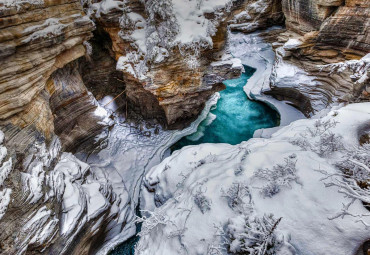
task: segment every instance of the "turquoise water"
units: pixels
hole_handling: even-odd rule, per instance
[[[262,128],[268,128],[276,126],[279,120],[277,112],[265,104],[260,102],[249,100],[243,90],[245,84],[255,71],[252,67],[245,66],[245,71],[240,78],[225,81],[226,89],[220,92],[221,97],[218,102],[216,108],[212,110],[207,118],[200,124],[196,133],[192,135],[183,138],[171,148],[174,151],[188,145],[195,145],[203,143],[227,143],[235,145],[252,138],[255,130]],[[134,248],[139,239],[138,235],[135,235],[113,250],[109,255],[134,255]],[[141,230],[141,225],[137,224],[137,232]],[[136,214],[140,215],[138,209]]]
[[[277,112],[267,105],[261,102],[249,100],[243,89],[248,80],[254,73],[255,69],[244,65],[245,71],[240,78],[225,81],[226,89],[220,92],[221,97],[218,102],[216,108],[212,110],[207,118],[200,125],[196,133],[183,138],[172,147],[172,151],[176,150],[188,145],[195,145],[205,143],[228,143],[234,145],[252,138],[255,130],[263,128],[269,128],[277,126],[279,120],[279,116]]]

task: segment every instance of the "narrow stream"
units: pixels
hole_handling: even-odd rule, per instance
[[[185,146],[190,145],[196,145],[204,143],[226,143],[235,145],[252,138],[255,131],[262,128],[269,128],[277,126],[279,121],[279,116],[277,112],[267,105],[261,102],[249,100],[243,89],[248,80],[254,73],[255,69],[244,65],[245,71],[240,78],[225,81],[226,89],[220,92],[221,97],[218,102],[216,108],[211,111],[207,118],[200,124],[196,133],[183,138],[172,147],[172,151],[180,149]]]

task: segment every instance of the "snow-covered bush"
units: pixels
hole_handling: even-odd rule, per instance
[[[342,160],[336,163],[336,167],[341,171],[336,174],[330,174],[325,171],[318,170],[326,176],[321,180],[325,181],[325,186],[330,187],[335,186],[339,188],[338,192],[343,194],[352,200],[346,204],[343,204],[342,210],[330,218],[331,219],[342,218],[346,216],[351,216],[359,219],[357,220],[363,223],[366,227],[370,227],[370,213],[366,214],[354,214],[350,212],[351,205],[358,199],[366,206],[370,206],[370,144],[365,144],[351,150],[347,150]]]
[[[333,152],[345,149],[342,143],[342,136],[334,134],[331,131],[320,136],[320,140],[319,141],[315,143],[316,147],[316,152],[321,156],[325,156],[332,153]]]
[[[162,208],[158,208],[152,212],[151,211],[143,210],[141,211],[143,215],[142,217],[137,217],[135,221],[135,223],[143,223],[141,231],[139,232],[139,236],[143,236],[149,234],[152,230],[161,225],[166,225],[173,222],[167,217],[167,215],[160,209]]]
[[[211,209],[211,201],[204,195],[205,191],[202,191],[201,187],[199,187],[196,191],[193,197],[194,197],[194,202],[198,207],[203,214]]]
[[[255,177],[268,181],[262,188],[261,193],[264,197],[272,197],[279,192],[281,187],[291,187],[291,182],[299,183],[299,179],[296,174],[297,170],[296,167],[297,157],[294,153],[288,157],[284,159],[285,164],[278,164],[271,169],[265,168],[267,169],[258,169],[254,174]]]
[[[344,150],[344,146],[342,142],[342,136],[338,135],[331,132],[330,129],[334,128],[338,123],[336,120],[331,119],[324,121],[320,119],[314,123],[312,129],[311,127],[307,128],[306,132],[302,133],[298,138],[291,139],[291,143],[300,147],[305,150],[310,150],[315,152],[321,156],[326,156],[336,151]]]
[[[251,194],[249,188],[246,184],[242,183],[233,183],[231,187],[226,191],[222,190],[220,191],[224,194],[223,195],[227,200],[229,207],[236,211],[240,213],[248,211],[252,211],[252,201]]]
[[[225,228],[223,237],[228,247],[228,252],[232,254],[264,255],[272,255],[277,253],[283,243],[283,239],[274,232],[281,220],[281,218],[276,220],[272,214],[271,214],[260,217],[254,216],[250,216],[243,214],[229,220],[229,221]]]

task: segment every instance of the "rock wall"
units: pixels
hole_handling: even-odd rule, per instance
[[[271,90],[265,92],[281,100],[289,101],[308,116],[315,112],[323,109],[334,103],[368,101],[370,88],[368,62],[367,58],[359,60],[369,52],[370,37],[369,33],[370,13],[369,3],[365,1],[299,1],[283,0],[282,5],[286,21],[287,30],[278,36],[273,44],[276,50],[277,57],[274,67],[274,71],[271,77]],[[343,68],[332,68],[339,65]]]
[[[72,151],[88,138],[97,134],[105,124],[103,117],[97,113],[96,99],[87,91],[77,70],[76,62],[70,63],[86,54],[86,41],[91,38],[94,24],[85,14],[79,0],[54,0],[16,1],[9,0],[0,2],[0,63],[2,67],[0,74],[0,197],[0,241],[0,254],[87,254],[94,239],[101,232],[93,227],[98,221],[102,222],[109,212],[107,209],[112,202],[111,193],[99,192],[102,186],[89,171],[89,166],[80,161],[71,154],[62,152],[66,150]],[[94,206],[89,202],[94,196]]]
[[[53,72],[59,68],[85,54],[85,48],[82,44],[92,36],[91,32],[94,28],[92,21],[84,15],[79,1],[73,0],[49,0],[47,1],[10,1],[0,4],[0,63],[2,67],[0,74],[0,121],[2,126],[7,126],[4,130],[9,142],[18,132],[25,133],[28,128],[30,133],[22,135],[25,145],[31,144],[33,139],[31,133],[36,131],[41,135],[50,140],[54,129],[53,124],[48,120],[53,118],[48,105],[48,93],[45,89],[48,80]]]
[[[222,89],[222,80],[237,76],[240,70],[235,70],[233,76],[222,77],[222,79],[210,80],[209,77],[214,76],[221,78],[220,73],[208,73],[212,71],[208,67],[212,61],[219,61],[226,42],[227,28],[228,23],[241,23],[246,20],[230,21],[237,14],[253,3],[256,7],[253,13],[255,24],[254,29],[266,27],[282,17],[279,1],[275,1],[264,8],[265,1],[224,1],[212,10],[212,6],[207,9],[203,7],[210,4],[199,1],[199,6],[193,6],[195,1],[183,6],[183,13],[177,13],[177,3],[166,11],[164,16],[150,4],[156,1],[136,1],[132,0],[125,3],[117,2],[109,8],[100,1],[85,6],[89,12],[93,13],[98,27],[102,27],[110,36],[112,43],[112,48],[118,61],[117,68],[122,70],[126,88],[126,94],[133,108],[147,118],[155,117],[161,120],[164,125],[170,128],[177,128],[186,126],[197,117],[204,106],[205,101],[216,91]],[[182,28],[182,21],[185,25],[193,19],[200,21],[195,22],[193,31],[207,28],[205,34],[198,35],[189,42],[184,43],[182,38],[187,36],[183,30],[191,27]],[[187,9],[192,9],[198,16],[183,20],[179,16],[186,16]],[[264,13],[256,15],[262,7]],[[188,37],[192,39],[192,32],[189,31]],[[153,32],[156,28],[157,32]]]
[[[116,177],[113,170],[109,178],[104,174],[107,166],[102,166],[98,173],[66,151],[73,152],[90,138],[98,134],[110,121],[102,108],[97,106],[96,100],[108,95],[116,96],[125,91],[130,108],[148,118],[156,118],[169,128],[184,127],[197,117],[209,97],[216,91],[223,89],[222,80],[240,76],[242,66],[231,57],[223,58],[228,25],[232,31],[250,32],[283,22],[285,16],[286,29],[269,37],[277,54],[270,82],[270,89],[264,92],[279,99],[289,101],[308,116],[332,103],[366,101],[370,94],[370,60],[367,54],[370,48],[369,29],[369,2],[354,0],[243,0],[227,1],[207,2],[212,8],[208,9],[201,0],[190,9],[190,18],[181,20],[182,1],[176,1],[177,6],[169,8],[167,0],[158,8],[157,2],[133,0],[128,1],[104,0],[84,1],[84,11],[79,0],[45,0],[25,1],[7,0],[0,3],[0,139],[0,253],[9,254],[85,254],[94,253],[112,239],[115,243],[129,220],[125,211],[133,211],[127,190],[121,186],[124,180],[115,181]],[[92,32],[95,28],[92,18],[97,26],[94,38]],[[114,147],[117,154],[122,147]],[[197,1],[189,1],[189,6]],[[127,138],[131,131],[127,128]],[[201,29],[205,34],[197,33]]]

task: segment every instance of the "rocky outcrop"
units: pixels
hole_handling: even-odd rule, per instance
[[[112,200],[110,188],[105,184],[107,193],[100,192],[102,185],[91,173],[88,165],[62,150],[73,150],[88,138],[97,134],[107,120],[100,113],[95,100],[85,87],[77,70],[76,64],[67,64],[85,55],[85,41],[92,37],[93,23],[84,13],[78,0],[16,1],[8,0],[0,4],[0,63],[2,67],[0,74],[0,194],[0,228],[0,254],[77,254],[88,253],[95,237],[101,233],[93,226],[106,217]]]
[[[47,84],[47,89],[51,96],[49,100],[50,102],[50,108],[54,115],[54,131],[61,141],[63,151],[74,151],[85,141],[99,134],[106,123],[102,120],[102,116],[97,111],[97,105],[96,100],[92,94],[88,92],[78,71],[78,64],[75,62],[55,71]]]
[[[370,38],[369,33],[370,11],[369,4],[361,1],[283,1],[282,4],[285,17],[287,30],[275,38],[274,46],[277,55],[271,80],[271,90],[265,92],[281,100],[286,100],[290,102],[308,116],[315,112],[325,108],[334,103],[369,101],[369,70],[368,57],[361,60],[369,51]]]
[[[259,29],[264,29],[274,25],[282,25],[284,21],[284,16],[282,10],[281,0],[256,0],[249,0],[244,2],[244,7],[240,9],[233,19],[229,21],[229,27],[231,31],[236,32],[250,33],[255,31]]]
[[[157,118],[168,128],[179,128],[187,125],[199,115],[209,97],[216,91],[223,89],[222,80],[239,77],[243,65],[224,52],[228,25],[232,31],[250,32],[280,23],[286,18],[286,29],[266,35],[277,53],[267,94],[288,101],[309,116],[333,103],[369,100],[370,60],[366,54],[369,50],[369,3],[357,0],[299,0],[171,1],[129,1],[107,0],[82,1],[86,14],[79,0],[7,0],[0,3],[0,126],[0,253],[9,254],[91,254],[100,251],[105,252],[134,233],[134,212],[138,201],[141,179],[146,169],[159,162],[165,151],[180,135],[174,131],[165,131],[158,126],[136,128],[127,123],[120,123],[99,133],[112,122],[105,110],[95,102],[108,95],[114,97],[119,107],[135,111],[147,118]],[[65,151],[74,152],[90,164],[86,164]],[[183,132],[193,132],[195,124]],[[93,18],[97,27],[92,39],[94,27]]]
[[[214,76],[222,77],[218,73],[210,73],[209,65],[213,61],[219,61],[225,44],[227,24],[231,18],[251,4],[251,1],[231,1],[226,5],[198,2],[192,2],[185,6],[178,2],[160,8],[167,8],[162,12],[153,5],[154,1],[129,1],[125,3],[116,2],[108,7],[102,2],[84,6],[94,15],[98,27],[102,27],[109,35],[112,41],[112,48],[118,61],[117,68],[123,72],[123,77],[130,106],[147,118],[155,117],[161,119],[165,126],[172,128],[186,126],[198,116],[209,96],[222,88],[221,81],[231,77],[226,76],[216,82],[210,81],[209,77]],[[263,7],[264,1],[254,1],[256,7],[253,14],[259,16],[254,18],[255,22],[260,22],[260,27],[265,26],[282,17],[278,1],[264,9],[264,15],[257,15],[259,9]],[[235,75],[241,72],[235,69]],[[190,26],[195,29],[189,31]],[[265,14],[270,15],[267,19]]]
[[[53,131],[53,126],[48,119],[52,119],[48,103],[48,94],[45,90],[46,84],[52,73],[59,68],[85,54],[85,47],[81,44],[91,37],[94,26],[91,20],[85,16],[78,0],[50,1],[7,1],[0,5],[0,63],[2,67],[0,74],[0,120],[2,126],[7,126],[5,133],[12,133],[6,136],[12,138],[17,133],[16,129],[24,133],[28,126],[32,126],[29,132],[38,132],[50,140]],[[32,137],[31,140],[22,142],[32,143]],[[24,139],[29,139],[24,134]]]

